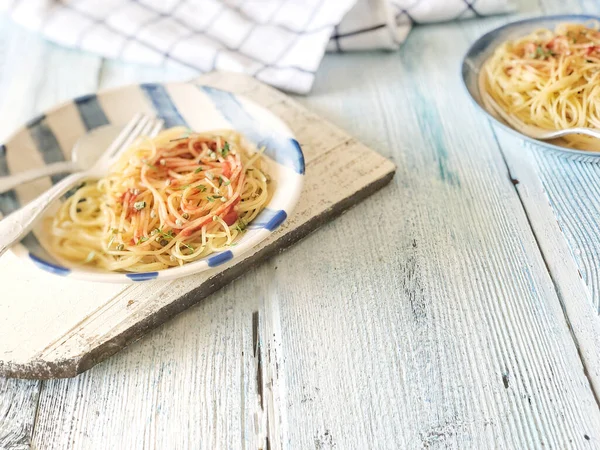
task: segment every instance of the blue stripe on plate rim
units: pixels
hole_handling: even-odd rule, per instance
[[[261,128],[243,106],[238,99],[235,94],[208,86],[195,85],[209,97],[217,109],[234,128],[241,133],[246,136],[259,147],[265,146],[265,154],[273,160],[282,165],[288,167],[302,176],[305,172],[305,164],[304,157],[299,144],[295,139],[273,132],[266,133],[261,131]]]
[[[285,221],[287,217],[287,213],[283,210],[273,210],[269,208],[265,208],[247,227],[251,229],[264,228],[270,231],[273,231],[281,225]]]
[[[213,102],[224,101],[220,109],[216,103],[217,108],[232,125],[260,145],[265,145],[267,156],[284,166],[291,168],[301,176],[305,173],[304,158],[299,143],[293,138],[272,134],[266,135],[252,131],[257,127],[254,121],[233,93],[214,88],[193,84],[207,93]],[[97,94],[88,94],[74,99],[30,120],[25,127],[46,163],[64,160],[64,155],[56,138],[46,121],[47,115],[69,104],[74,104],[87,131],[110,123],[99,102]],[[137,85],[146,95],[159,117],[163,118],[167,126],[187,125],[165,87],[166,85],[148,83]],[[33,233],[29,233],[23,241],[26,245],[18,244],[19,254],[25,252],[36,266],[46,271],[63,276],[72,275],[72,270],[57,263],[47,254]],[[267,208],[248,227],[256,230],[264,237],[281,225],[288,215],[284,210],[274,210]],[[225,263],[242,253],[238,247],[209,256],[193,264],[214,267]],[[119,276],[117,280],[145,281],[167,277],[166,271],[140,273],[110,273]],[[0,209],[7,213],[19,207],[19,202],[14,190],[0,195]],[[6,159],[6,147],[0,144],[0,175],[10,175]],[[274,147],[279,149],[284,148],[285,152],[273,152]],[[34,248],[37,254],[27,251]]]
[[[232,251],[231,250],[227,250],[213,255],[208,257],[206,261],[209,267],[214,267],[223,264],[228,261],[232,259],[234,255]]]
[[[101,105],[100,105],[96,94],[87,94],[74,99],[74,103],[77,107],[83,123],[87,131],[89,131],[102,126],[110,124],[110,123]]]
[[[171,128],[177,126],[188,126],[188,125],[176,106],[164,85],[153,83],[147,83],[138,85],[142,90],[150,101],[158,117],[160,117],[165,123],[165,128]]]
[[[155,271],[154,272],[134,273],[126,273],[125,276],[130,279],[137,282],[141,281],[145,281],[152,280],[157,278],[159,273]]]
[[[71,271],[65,267],[55,264],[49,262],[42,259],[30,252],[29,251],[29,256],[32,261],[41,268],[49,272],[59,275],[64,276],[68,275]]]

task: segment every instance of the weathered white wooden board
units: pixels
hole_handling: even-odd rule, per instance
[[[366,247],[347,249],[322,249],[339,262],[333,275],[322,273],[323,262],[312,268],[306,283],[291,282],[292,274],[298,273],[297,257],[287,260],[282,272],[290,275],[280,281],[288,293],[280,298],[282,321],[286,336],[281,354],[297,356],[285,364],[286,374],[304,382],[288,393],[287,423],[300,425],[290,427],[288,438],[301,449],[310,445],[315,435],[305,435],[306,429],[327,430],[339,446],[353,448],[368,445],[366,436],[373,437],[380,448],[540,448],[597,447],[585,438],[597,439],[597,418],[589,426],[596,431],[576,431],[580,418],[568,426],[556,411],[579,411],[580,404],[557,406],[556,402],[572,399],[579,394],[563,392],[565,379],[575,375],[574,385],[587,391],[589,412],[597,417],[597,408],[580,365],[569,375],[557,375],[557,368],[571,372],[572,364],[579,364],[555,291],[490,128],[460,92],[458,73],[449,71],[466,49],[466,41],[455,24],[415,30],[410,39],[411,50],[399,55],[362,55],[350,61],[346,56],[328,58],[322,70],[330,69],[317,85],[317,94],[306,101],[318,112],[345,110],[338,124],[352,129],[364,140],[384,138],[390,148],[384,152],[398,163],[395,188],[360,208],[379,225]],[[330,240],[357,242],[355,222],[334,224],[340,230]],[[343,262],[356,252],[366,253],[365,260],[372,262],[353,269]],[[333,289],[353,272],[357,281],[342,289]],[[343,412],[350,408],[358,424],[354,428]],[[342,76],[358,67],[364,68],[352,80]],[[310,342],[332,343],[314,349]],[[336,292],[323,299],[317,292]],[[302,304],[312,298],[310,310]],[[367,119],[362,111],[373,111]],[[377,324],[364,329],[362,323]]]
[[[458,448],[462,449],[599,448],[598,409],[584,372],[594,357],[593,340],[578,341],[586,367],[581,364],[561,310],[561,298],[570,323],[579,306],[570,299],[584,300],[568,249],[529,159],[519,158],[519,149],[500,137],[497,145],[488,122],[479,116],[462,94],[458,79],[458,62],[470,39],[468,28],[480,26],[477,21],[415,29],[401,54],[327,56],[312,95],[299,100],[397,162],[399,172],[389,187],[279,256],[273,258],[106,361],[74,379],[44,381],[40,395],[27,381],[11,380],[0,394],[0,449],[3,436],[29,435],[39,398],[32,446],[36,448],[136,448],[337,448]],[[176,72],[105,63],[99,75],[100,86],[177,78]],[[553,12],[576,10],[577,1],[555,2]],[[16,416],[1,413],[23,407],[23,412]],[[539,11],[538,5],[528,5],[527,13]],[[578,315],[579,325],[586,325],[584,314]],[[510,177],[520,180],[515,190]]]

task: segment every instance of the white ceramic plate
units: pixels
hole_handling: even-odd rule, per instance
[[[74,265],[56,258],[46,249],[43,224],[38,225],[21,243],[13,248],[14,253],[33,266],[63,276],[93,281],[121,283],[157,279],[168,280],[192,274],[218,266],[238,257],[262,241],[284,222],[298,201],[304,178],[304,159],[300,146],[287,126],[269,111],[245,98],[229,92],[193,83],[149,84],[135,85],[84,96],[59,106],[32,120],[10,138],[5,145],[0,145],[0,176],[68,159],[73,146],[80,137],[92,130],[109,125],[125,125],[136,112],[152,113],[162,118],[167,128],[183,124],[196,131],[224,128],[236,129],[259,147],[266,146],[265,157],[274,192],[269,204],[248,227],[248,231],[229,250],[213,254],[201,260],[178,267],[147,273],[121,273],[111,272],[84,265]],[[62,177],[57,176],[32,182],[0,195],[0,212],[5,215],[34,198]]]

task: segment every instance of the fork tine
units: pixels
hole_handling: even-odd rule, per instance
[[[151,131],[148,135],[151,137],[155,137],[163,127],[164,123],[164,121],[160,119],[155,121],[154,122],[154,126]]]
[[[143,134],[144,131],[148,124],[152,122],[152,120],[148,115],[144,115],[140,121],[136,125],[126,138],[109,157],[115,156],[120,153],[125,149],[129,148],[130,146],[136,138]]]
[[[109,147],[103,154],[109,156],[113,154],[125,141],[132,131],[139,123],[146,116],[142,113],[136,113]]]
[[[150,133],[154,125],[155,121],[156,120],[149,120],[147,124],[145,125],[140,134],[140,136],[149,136]]]
[[[131,132],[126,139],[109,157],[109,161],[114,161],[124,153],[138,137],[143,136],[154,137],[162,127],[165,121],[158,119],[153,119],[147,116],[141,120]]]

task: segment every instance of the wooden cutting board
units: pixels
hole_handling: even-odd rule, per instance
[[[217,269],[169,282],[150,282],[127,285],[109,285],[70,280],[31,269],[9,253],[0,259],[0,273],[3,287],[0,292],[0,376],[41,379],[71,377],[88,369],[120,350],[146,333],[245,273],[254,265],[286,248],[387,184],[395,172],[394,164],[322,118],[308,111],[286,95],[247,76],[225,73],[212,73],[199,78],[202,83],[242,94],[271,110],[289,125],[303,148],[306,164],[306,178],[302,196],[294,212],[280,228],[243,259],[221,266]]]

